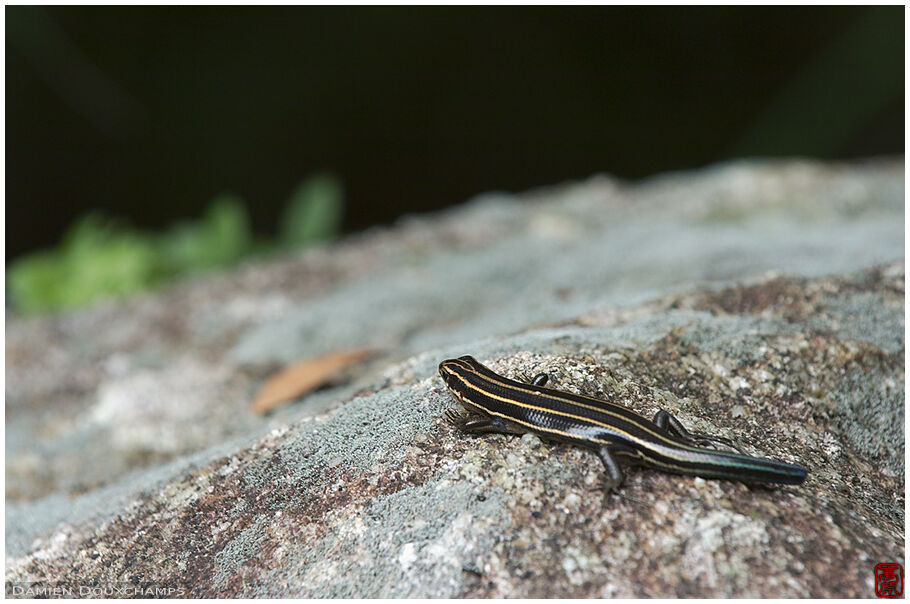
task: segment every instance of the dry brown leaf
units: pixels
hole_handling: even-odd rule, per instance
[[[374,354],[373,350],[361,348],[330,353],[322,356],[309,358],[293,364],[277,372],[267,379],[257,394],[251,406],[253,413],[264,414],[283,404],[323,385],[349,366],[362,361]]]

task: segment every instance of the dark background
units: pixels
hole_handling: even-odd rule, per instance
[[[30,249],[54,245],[69,224],[89,209],[101,209],[143,228],[161,228],[182,217],[198,216],[216,193],[235,192],[246,200],[256,232],[273,234],[282,206],[298,182],[316,171],[330,170],[342,178],[346,191],[345,231],[388,222],[402,214],[446,206],[487,190],[518,190],[606,172],[628,179],[744,156],[808,156],[837,159],[904,152],[904,7],[735,7],[731,8],[603,7],[462,8],[6,7],[6,177],[7,261]]]

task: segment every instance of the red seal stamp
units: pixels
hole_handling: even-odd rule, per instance
[[[903,596],[903,582],[904,578],[902,565],[898,563],[881,563],[876,565],[874,570],[875,576],[875,592],[876,596],[884,598],[897,598]]]

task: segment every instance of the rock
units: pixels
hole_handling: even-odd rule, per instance
[[[188,280],[145,298],[42,319],[7,318],[6,535],[7,593],[20,589],[111,589],[101,595],[175,595],[213,597],[872,597],[875,563],[904,560],[904,188],[902,160],[840,165],[792,161],[733,163],[697,172],[666,175],[632,185],[604,177],[520,195],[488,195],[438,215],[414,218],[297,256],[244,266],[231,273]],[[439,360],[470,353],[503,374],[528,377],[546,371],[553,387],[608,398],[649,416],[665,407],[691,429],[733,438],[752,453],[805,464],[811,471],[805,485],[771,489],[628,468],[621,494],[605,497],[594,489],[602,469],[593,454],[571,447],[504,435],[464,436],[440,418],[455,404],[434,372]],[[247,411],[255,389],[281,363],[361,345],[385,350],[350,383],[319,391],[264,418]]]

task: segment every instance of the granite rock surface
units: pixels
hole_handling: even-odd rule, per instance
[[[488,194],[437,215],[411,218],[322,248],[176,284],[140,299],[42,319],[6,318],[6,593],[50,596],[92,585],[106,595],[369,597],[873,597],[875,564],[904,559],[904,183],[902,159],[859,164],[827,164],[804,161],[742,162],[626,183],[604,176],[516,195]],[[463,436],[441,418],[455,404],[435,373],[439,360],[470,353],[504,375],[520,377],[547,371],[554,387],[617,401],[648,416],[663,407],[692,429],[736,439],[749,453],[802,463],[811,471],[804,485],[770,488],[628,468],[621,494],[605,497],[596,489],[602,468],[591,453],[529,436]],[[275,370],[298,359],[363,345],[381,353],[340,382],[260,418],[248,411],[255,389]]]

